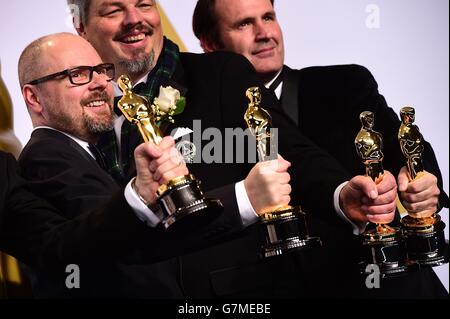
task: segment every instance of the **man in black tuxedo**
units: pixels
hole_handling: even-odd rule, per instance
[[[108,203],[115,192],[122,188],[102,169],[103,157],[93,145],[100,132],[110,129],[113,123],[111,80],[114,76],[114,65],[102,63],[97,53],[87,41],[73,34],[62,33],[43,37],[31,43],[23,52],[19,61],[19,75],[22,92],[30,114],[34,128],[31,138],[20,155],[19,161],[22,173],[26,177],[33,192],[46,199],[68,218],[74,218],[82,213],[89,214]],[[65,288],[59,272],[39,272],[33,287],[37,297],[169,297],[178,296],[177,276],[165,272],[174,261],[167,259],[195,246],[202,246],[204,242],[219,238],[221,233],[241,228],[241,219],[237,213],[224,215],[216,220],[210,220],[199,228],[172,230],[165,231],[159,224],[160,220],[147,206],[154,204],[158,187],[179,176],[183,176],[189,173],[171,137],[165,137],[157,147],[150,142],[136,148],[135,154],[136,172],[141,173],[125,186],[125,196],[141,220],[152,228],[145,238],[128,249],[118,263],[112,263],[110,259],[104,261],[95,259],[86,261],[81,268],[83,279],[80,290],[70,291]],[[141,148],[148,153],[146,157]]]
[[[288,203],[292,197],[293,203],[298,203],[300,197],[302,206],[308,211],[313,212],[318,220],[351,234],[350,218],[359,226],[369,220],[392,220],[395,206],[396,182],[389,172],[383,183],[377,186],[368,178],[357,176],[347,184],[342,184],[351,177],[328,155],[302,136],[288,118],[276,108],[278,101],[266,90],[262,90],[263,104],[272,114],[274,127],[278,128],[279,152],[291,162],[292,192],[290,196],[289,176],[285,174],[289,165],[281,158],[275,161],[279,169],[269,174],[263,169],[264,163],[255,164],[247,158],[242,162],[233,163],[235,158],[230,161],[226,128],[245,128],[244,114],[248,104],[245,93],[248,88],[261,85],[247,59],[235,54],[221,52],[204,55],[180,53],[177,46],[163,35],[160,18],[155,1],[120,0],[112,3],[104,0],[83,1],[69,0],[68,4],[76,4],[81,15],[75,18],[77,31],[95,47],[104,61],[113,61],[117,67],[118,75],[127,73],[138,91],[152,101],[161,86],[175,86],[186,98],[186,108],[182,114],[174,117],[177,126],[199,130],[192,121],[200,119],[202,128],[217,128],[222,139],[207,153],[216,159],[211,162],[194,163],[188,167],[202,182],[204,190],[224,203],[226,213],[238,210],[246,226],[262,211]],[[185,295],[189,297],[257,296],[270,297],[288,296],[292,297],[303,296],[306,292],[302,285],[306,276],[296,267],[296,258],[284,258],[267,261],[258,261],[259,244],[256,226],[252,226],[230,237],[228,241],[179,260],[178,268]],[[116,136],[105,136],[109,145],[116,145],[116,151],[109,156],[111,175],[120,181],[127,181],[127,173],[133,170],[133,163],[128,158],[139,141],[134,131],[120,125],[123,120],[117,118]],[[204,157],[206,152],[196,145]],[[276,188],[282,193],[275,197]],[[257,153],[254,147],[250,153]],[[252,145],[244,142],[247,148]],[[164,131],[169,133],[170,126]]]
[[[0,151],[0,221],[0,250],[9,254],[37,270],[48,273],[60,273],[67,276],[66,267],[71,264],[96,263],[112,263],[116,260],[120,260],[131,249],[149,240],[158,241],[165,241],[169,237],[165,233],[146,225],[139,209],[133,208],[133,201],[129,199],[130,193],[119,189],[110,194],[109,198],[104,205],[99,206],[85,214],[79,206],[80,212],[76,218],[68,219],[58,210],[31,192],[29,185],[19,174],[19,166],[11,154]],[[136,150],[136,158],[143,165],[138,165],[136,181],[136,191],[144,196],[154,181],[147,167],[158,155],[153,146],[141,144]],[[169,251],[163,254],[157,249],[147,251],[146,260],[151,261],[158,261],[178,253]],[[81,274],[85,272],[81,267]]]
[[[68,220],[56,209],[30,191],[29,185],[19,174],[19,168],[15,159],[11,154],[0,151],[0,175],[2,183],[0,183],[0,250],[12,255],[24,262],[39,269],[62,270],[69,264],[102,259],[110,261],[118,258],[138,242],[144,240],[147,232],[153,232],[152,228],[146,226],[139,217],[139,213],[128,204],[123,191],[113,192],[107,204],[94,210],[89,214],[83,214],[72,220]],[[136,149],[136,154],[142,159],[148,157],[147,166],[152,160],[150,151],[143,145]],[[142,181],[148,180],[149,174],[142,179],[144,171],[139,169],[138,174],[142,187],[146,187],[149,183],[142,184]],[[155,260],[159,258],[155,252]]]
[[[409,184],[404,160],[397,139],[400,120],[393,110],[387,106],[385,99],[378,93],[376,81],[366,68],[356,65],[313,67],[295,71],[284,64],[284,46],[281,28],[276,18],[272,0],[198,0],[193,17],[193,29],[205,52],[222,51],[230,51],[244,55],[254,66],[260,78],[268,88],[274,91],[280,101],[282,110],[295,122],[302,133],[334,157],[352,175],[362,174],[365,169],[355,151],[354,139],[361,127],[358,115],[364,111],[372,111],[375,115],[375,124],[374,129],[383,135],[385,159],[383,163],[384,167],[397,175],[400,194],[403,204],[410,211],[437,210],[448,206],[448,197],[443,190],[441,174],[432,148],[429,143],[425,143],[424,164],[426,172],[424,177]],[[434,274],[428,269],[421,274],[425,280],[435,281],[438,292],[445,292]],[[404,296],[417,297],[426,296],[421,290],[408,290],[413,294]],[[390,296],[390,291],[387,289],[383,292]],[[433,296],[434,290],[427,296]]]

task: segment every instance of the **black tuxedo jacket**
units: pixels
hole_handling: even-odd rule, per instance
[[[183,297],[178,280],[177,259],[167,257],[176,256],[182,252],[195,246],[202,246],[205,241],[215,240],[219,237],[218,233],[240,228],[241,222],[239,215],[235,213],[224,215],[215,225],[216,221],[203,225],[201,229],[188,237],[182,232],[165,231],[160,227],[153,228],[147,227],[142,237],[129,246],[127,253],[117,258],[120,263],[107,259],[103,261],[98,259],[86,262],[81,270],[83,277],[81,289],[69,292],[63,285],[64,281],[56,273],[39,272],[33,287],[39,297],[102,297],[166,298]],[[68,218],[73,218],[83,213],[88,215],[97,208],[107,205],[114,193],[119,191],[123,192],[115,182],[79,144],[63,133],[49,129],[43,128],[35,130],[21,154],[19,161],[23,176],[28,179],[32,191],[47,200],[56,207]]]
[[[189,166],[190,171],[201,180],[204,189],[213,193],[217,191],[224,195],[223,188],[231,185],[234,199],[234,183],[245,178],[255,163],[249,161],[247,157],[241,162],[237,160],[237,154],[230,164],[230,153],[237,145],[236,140],[233,145],[225,138],[230,135],[230,129],[247,129],[244,116],[248,103],[245,93],[249,87],[260,85],[253,68],[247,61],[240,56],[222,51],[210,54],[202,54],[180,53],[180,61],[172,79],[174,84],[178,84],[185,88],[187,105],[184,112],[175,118],[175,124],[168,127],[166,133],[175,127],[186,127],[194,129],[193,121],[200,121],[202,133],[208,128],[215,128],[221,132],[221,145],[215,147],[208,143],[216,137],[203,133],[202,142],[197,153],[212,154],[221,161],[194,163]],[[317,199],[329,196],[342,181],[347,179],[348,175],[342,167],[325,152],[320,149],[307,138],[300,134],[291,120],[280,110],[278,101],[275,96],[262,87],[262,104],[272,114],[273,128],[278,128],[278,143],[279,151],[284,157],[292,162],[291,174],[295,191],[293,198],[307,207],[319,207],[323,208],[319,214],[325,219],[335,221],[335,215],[323,210],[331,207],[331,202],[317,204]],[[235,201],[228,203],[227,207],[233,206],[237,208]],[[244,148],[245,150],[256,154],[256,150]],[[249,147],[248,143],[244,143],[245,147]]]
[[[231,53],[217,52],[204,55],[181,53],[180,62],[169,84],[184,88],[187,105],[184,112],[175,118],[175,126],[193,128],[193,120],[201,120],[202,134],[208,128],[216,128],[221,132],[222,144],[215,148],[208,144],[214,138],[204,133],[202,146],[196,144],[198,152],[213,153],[223,163],[196,163],[189,165],[190,172],[202,181],[202,186],[209,196],[218,198],[225,204],[226,213],[238,210],[234,187],[235,183],[244,179],[255,164],[248,161],[228,163],[224,160],[236,146],[226,147],[226,129],[247,128],[243,116],[249,104],[244,92],[251,86],[261,86],[253,68],[245,58]],[[305,283],[308,277],[315,277],[309,273],[302,273],[302,263],[316,264],[320,261],[304,254],[295,254],[288,257],[263,261],[259,259],[260,245],[257,225],[253,225],[244,231],[213,247],[193,254],[182,257],[181,271],[183,287],[187,297],[289,297],[303,296],[308,290]],[[276,97],[263,88],[262,105],[272,113],[273,127],[278,128],[279,153],[292,162],[291,174],[293,190],[291,202],[299,204],[311,215],[313,232],[323,223],[330,225],[328,230],[322,239],[326,242],[340,238],[342,233],[351,234],[350,227],[338,218],[332,207],[334,189],[350,177],[337,162],[299,133],[293,122],[286,117],[280,109]],[[245,141],[246,151],[251,147]],[[249,149],[255,153],[257,149]]]
[[[339,66],[313,67],[297,70],[284,66],[283,73],[283,86],[281,98],[281,104],[284,111],[298,126],[301,132],[319,146],[328,152],[341,163],[352,176],[365,173],[364,166],[355,151],[354,140],[361,127],[359,116],[362,111],[372,111],[375,116],[375,122],[374,129],[382,134],[383,138],[384,154],[383,166],[396,177],[406,162],[400,148],[397,136],[401,122],[393,109],[388,106],[383,96],[379,94],[377,83],[370,71],[360,65],[341,65]],[[441,173],[433,149],[429,143],[425,142],[423,156],[424,168],[438,178],[438,185],[441,191],[440,202],[440,207],[448,207],[448,197],[443,190]]]
[[[297,70],[284,66],[282,78],[283,82],[281,98],[281,105],[284,112],[297,124],[300,131],[319,146],[331,154],[349,172],[351,176],[365,174],[365,168],[355,151],[354,140],[361,127],[359,116],[362,111],[372,111],[375,116],[375,122],[374,129],[383,135],[384,153],[383,167],[396,176],[405,164],[405,160],[399,146],[397,135],[401,122],[395,112],[387,104],[383,96],[379,94],[377,83],[371,73],[364,67],[357,65],[341,65],[339,66],[313,67]],[[362,296],[372,297],[423,298],[448,297],[444,287],[431,269],[425,269],[418,273],[414,273],[403,278],[384,280],[381,289],[368,290],[362,285]],[[438,185],[441,191],[439,201],[440,207],[448,207],[448,197],[443,189],[441,173],[433,149],[429,143],[425,142],[423,156],[424,168],[438,178]]]
[[[89,260],[116,258],[122,254],[136,241],[142,237],[145,228],[128,205],[121,193],[117,193],[108,204],[101,210],[94,210],[91,214],[83,215],[71,221],[65,218],[53,207],[33,194],[29,189],[28,184],[19,175],[19,167],[11,154],[0,152],[0,249],[39,269],[64,270],[69,263],[78,263]]]
[[[400,121],[376,90],[376,82],[361,67],[350,67],[346,72],[357,78],[352,81],[342,79],[342,74],[315,74],[313,69],[310,76],[304,75],[300,82],[305,88],[295,100],[300,101],[296,123],[301,122],[300,131],[339,161],[344,170],[319,150],[310,145],[306,138],[292,128],[292,123],[279,114],[280,106],[273,100],[274,96],[264,91],[262,105],[272,113],[274,126],[279,128],[279,152],[293,163],[292,169],[293,201],[301,204],[310,217],[310,232],[321,237],[325,247],[314,251],[306,251],[270,260],[259,260],[256,255],[260,248],[257,225],[250,227],[234,238],[213,248],[183,257],[184,288],[188,297],[261,297],[265,298],[320,297],[406,297],[410,298],[431,297],[442,297],[445,292],[431,269],[414,274],[405,279],[394,279],[386,283],[383,291],[368,292],[364,285],[364,279],[358,276],[359,244],[356,237],[351,234],[348,226],[337,218],[331,204],[331,194],[341,180],[364,172],[364,167],[356,155],[353,141],[360,128],[359,115],[367,105],[373,105],[377,124],[375,128],[385,135],[385,167],[396,174],[404,162],[400,153],[396,136]],[[242,116],[248,104],[242,93],[248,87],[258,83],[245,69],[250,68],[242,61],[240,68],[224,65],[222,69],[218,68],[220,54],[208,56],[210,66],[205,68],[199,63],[200,57],[185,53],[181,58],[182,66],[174,78],[188,88],[186,113],[176,119],[178,126],[188,126],[191,119],[202,119],[202,127],[243,127]],[[248,166],[230,165],[196,164],[189,169],[202,179],[206,188],[234,182],[243,179],[248,171]],[[439,178],[442,189],[440,174],[432,149],[428,144],[425,168]],[[225,79],[215,88],[215,77]],[[440,202],[445,205],[446,197],[444,192]],[[287,94],[281,99],[285,103],[289,98]],[[363,84],[368,82],[372,85],[366,88]],[[428,281],[427,289],[421,289]],[[231,193],[227,198],[234,198]],[[415,282],[408,286],[410,280]]]

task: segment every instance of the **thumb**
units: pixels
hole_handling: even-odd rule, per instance
[[[378,197],[378,193],[375,182],[369,177],[365,176],[355,176],[350,180],[351,186],[352,187],[360,191],[367,197],[373,200],[377,198]]]
[[[149,161],[158,158],[162,155],[162,152],[158,146],[151,142],[141,143],[134,151],[135,159],[137,160],[141,159],[145,159]]]
[[[286,172],[291,165],[291,163],[283,158],[280,154],[278,154],[278,158],[277,160],[278,166],[276,171],[279,172]]]
[[[397,181],[398,185],[398,189],[400,192],[404,192],[407,191],[408,186],[409,182],[409,174],[406,167],[404,165],[401,170],[398,176]]]

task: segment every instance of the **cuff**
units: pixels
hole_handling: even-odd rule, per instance
[[[359,235],[364,232],[367,225],[367,223],[355,223],[350,220],[345,214],[341,208],[339,204],[339,196],[342,189],[347,185],[348,181],[346,181],[338,186],[335,191],[334,194],[334,207],[335,211],[341,219],[345,221],[349,224],[351,225],[353,234],[355,235]]]
[[[147,225],[151,227],[156,227],[160,223],[160,219],[156,216],[152,210],[144,204],[137,193],[132,186],[133,181],[134,182],[135,178],[133,178],[127,185],[125,189],[124,194],[126,200],[129,205],[133,210],[137,217]]]
[[[235,184],[235,190],[238,207],[239,211],[242,221],[244,227],[250,226],[259,220],[259,217],[254,210],[249,199],[244,185],[244,181],[241,181]]]

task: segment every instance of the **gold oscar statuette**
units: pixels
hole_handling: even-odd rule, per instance
[[[200,186],[200,182],[191,174],[183,176],[180,176],[159,187],[157,194],[158,199],[156,205],[151,208],[160,219],[165,228],[169,227],[173,224],[184,224],[192,222],[196,224],[202,221],[207,221],[223,211],[223,207],[220,201],[216,199],[205,198]],[[121,111],[127,120],[136,125],[142,137],[145,142],[151,142],[157,145],[162,141],[163,135],[156,121],[158,114],[154,114],[153,108],[145,97],[134,93],[132,83],[127,75],[121,75],[118,80],[118,84],[123,93],[122,97],[118,102],[118,107]],[[179,219],[184,222],[178,223]],[[206,214],[199,214],[201,212]]]
[[[366,172],[366,176],[371,177],[373,181],[377,184],[381,182],[383,178],[384,171],[382,163],[384,156],[382,149],[383,147],[383,143],[381,134],[373,130],[374,120],[374,113],[366,111],[360,114],[360,119],[362,126],[355,139],[355,145],[358,156],[362,159]],[[376,232],[370,232],[377,235],[380,234],[390,234],[395,233],[396,230],[386,224],[378,224],[377,227]]]
[[[427,210],[419,212],[412,212],[408,211],[408,215],[402,218],[401,222],[403,230],[407,239],[409,257],[417,261],[420,265],[435,266],[441,265],[448,262],[444,252],[445,244],[445,238],[444,233],[445,225],[441,219],[440,215],[434,211]],[[424,151],[424,141],[417,125],[413,124],[415,120],[415,109],[407,106],[400,110],[401,123],[398,134],[398,138],[401,150],[405,158],[410,182],[420,179],[424,174],[424,168],[422,159],[422,155]]]
[[[270,209],[261,216],[261,231],[264,242],[261,255],[266,258],[285,254],[292,251],[302,249],[316,247],[322,245],[319,237],[309,237],[307,228],[306,217],[300,206],[292,206],[288,205],[271,210]],[[251,87],[246,91],[246,95],[249,101],[248,107],[244,115],[244,119],[250,131],[255,137],[259,161],[267,161],[277,159],[277,154],[273,154],[274,147],[273,143],[272,122],[271,116],[265,109],[261,107],[261,93],[259,87]]]
[[[361,272],[366,275],[369,270],[367,266],[374,264],[378,266],[383,277],[394,276],[411,269],[408,260],[405,242],[400,229],[381,223],[376,225],[374,229],[367,230],[361,235],[362,241],[363,262],[361,262]],[[383,142],[381,134],[373,129],[374,123],[374,114],[368,110],[360,114],[360,119],[362,126],[356,137],[354,142],[357,153],[365,166],[366,176],[370,177],[376,184],[380,183],[383,179],[384,171],[382,162],[384,157],[383,150]]]

